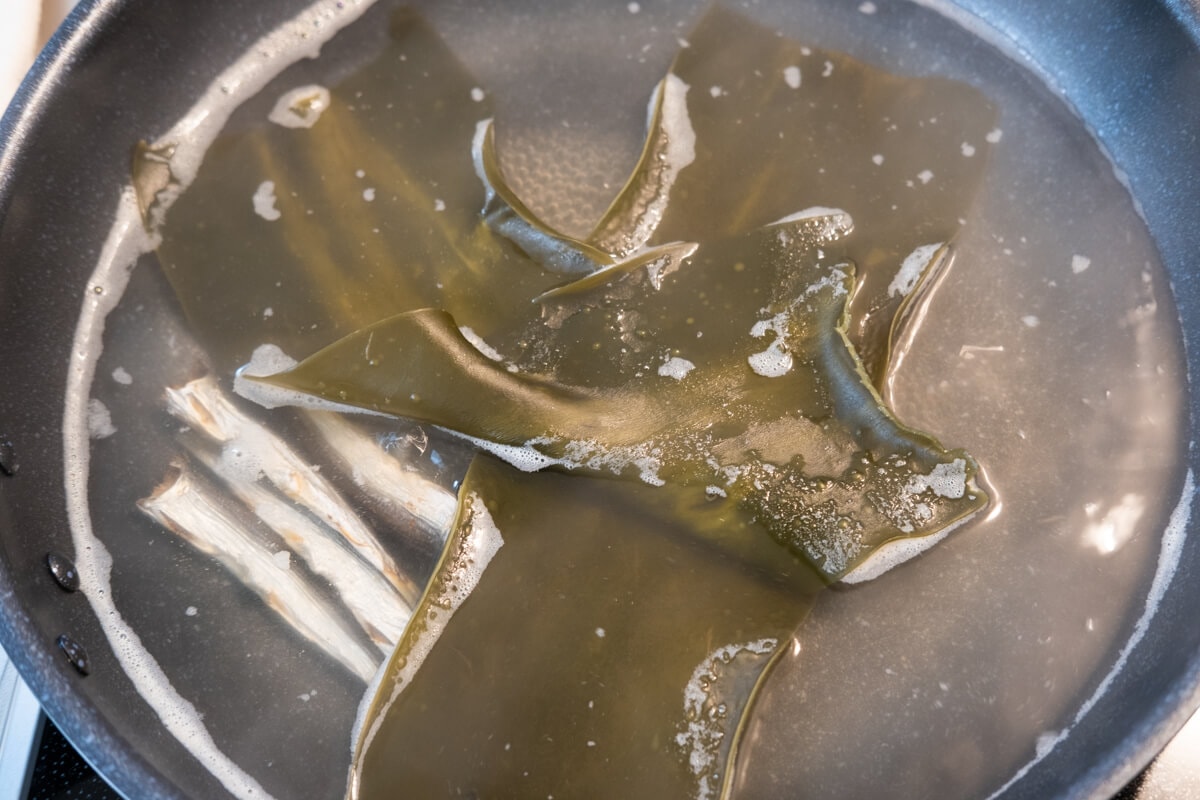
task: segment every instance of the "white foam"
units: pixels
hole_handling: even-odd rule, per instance
[[[940,463],[934,466],[928,475],[915,475],[911,477],[905,487],[905,492],[912,494],[919,494],[930,489],[938,496],[953,499],[961,498],[965,494],[967,480],[966,463],[964,459],[958,458],[949,463]]]
[[[111,377],[116,383],[127,386],[133,384],[133,379],[129,372],[122,367],[118,367],[113,370]]]
[[[243,800],[269,800],[270,794],[217,746],[203,722],[201,713],[174,689],[169,678],[115,606],[111,584],[112,557],[93,530],[89,502],[90,443],[87,433],[87,405],[102,347],[106,318],[121,298],[139,256],[156,248],[157,236],[146,231],[131,184],[121,191],[114,221],[86,289],[69,362],[63,419],[64,476],[69,520],[82,593],[86,597],[122,670],[168,731],[232,795]],[[322,43],[368,8],[372,0],[320,0],[252,45],[241,59],[220,74],[186,115],[155,146],[176,146],[171,165],[173,176],[184,188],[192,181],[206,151],[235,108],[254,95],[285,68],[304,57],[316,55]]]
[[[102,439],[107,438],[115,434],[117,430],[113,424],[110,411],[103,402],[95,398],[88,400],[87,413],[87,425],[90,438],[95,439]]]
[[[1071,268],[1073,273],[1078,274],[1082,273],[1090,267],[1091,262],[1090,258],[1079,254],[1072,255]]]
[[[945,243],[940,242],[923,245],[918,247],[904,259],[900,268],[890,284],[888,290],[889,297],[902,296],[907,296],[914,288],[936,252]]]
[[[658,367],[658,375],[673,378],[678,381],[683,380],[691,371],[695,369],[695,364],[689,360],[679,357],[673,357],[668,360]]]
[[[973,519],[975,515],[970,515],[927,536],[913,537],[894,540],[879,547],[864,561],[841,578],[840,583],[855,584],[873,580],[881,575],[921,554],[946,538],[952,532]]]
[[[786,84],[793,89],[800,89],[802,81],[802,76],[800,68],[795,65],[791,65],[783,69],[783,76]]]
[[[270,180],[265,180],[260,183],[252,197],[252,202],[255,214],[268,221],[275,221],[281,218],[281,212],[275,207],[276,199],[274,182]]]
[[[725,765],[716,763],[723,741],[735,731],[726,729],[731,725],[736,727],[740,720],[740,714],[724,715],[711,713],[709,691],[732,666],[739,655],[764,656],[773,653],[778,646],[778,639],[764,638],[755,641],[727,645],[717,648],[696,666],[683,692],[684,725],[675,738],[675,744],[685,749],[689,768],[697,780],[696,800],[710,800],[718,795],[722,782],[721,772]]]
[[[790,315],[786,312],[780,312],[769,319],[757,321],[751,328],[750,335],[755,338],[761,338],[771,332],[776,337],[765,350],[749,355],[747,360],[752,370],[758,375],[770,378],[781,377],[787,374],[794,367],[794,361],[791,355],[786,349],[786,336]]]
[[[331,97],[328,89],[322,86],[310,84],[293,89],[281,95],[268,115],[269,121],[288,128],[311,128],[330,105]]]

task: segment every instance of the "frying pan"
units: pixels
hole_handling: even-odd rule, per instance
[[[105,778],[129,797],[216,797],[228,794],[225,784],[181,745],[171,726],[144,701],[108,645],[91,605],[56,585],[46,568],[47,552],[75,557],[64,480],[63,407],[79,310],[129,174],[130,144],[171,128],[226,65],[304,5],[293,0],[228,0],[219,7],[154,0],[95,0],[77,8],[38,61],[0,126],[0,457],[0,639],[52,719]],[[1200,8],[1186,0],[1127,2],[1120,0],[963,0],[956,4],[927,0],[904,8],[905,20],[948,19],[988,39],[1030,81],[1044,83],[1065,113],[1075,113],[1121,172],[1166,270],[1181,324],[1186,375],[1194,374],[1200,314],[1200,225]],[[217,744],[277,797],[332,797],[343,791],[352,721],[363,687],[294,644],[229,576],[149,528],[130,511],[100,533],[114,559],[114,602],[155,653],[172,686],[194,703]],[[1190,494],[1175,506],[1197,454],[1188,446],[1145,543],[1147,569],[1121,576],[1141,599],[1121,621],[1097,675],[1081,679],[1069,657],[1037,661],[1038,681],[1070,683],[1069,711],[1046,724],[1048,734],[1070,728],[1051,748],[1017,742],[995,759],[999,777],[987,784],[1006,798],[1108,798],[1145,766],[1200,704],[1200,550]],[[136,380],[159,385],[172,379],[155,346],[171,334],[169,292],[149,257],[141,258],[124,303],[144,311],[111,320],[105,349],[143,354]],[[540,18],[581,40],[542,38],[547,57],[560,57],[565,80],[588,81],[589,36],[553,4],[515,3],[503,7],[510,22],[475,40],[483,57],[534,31]],[[161,475],[163,461],[149,445],[139,458],[110,458],[100,442],[94,449],[92,470],[113,487],[136,486],[115,505],[125,508]],[[934,774],[946,761],[916,757],[930,748],[891,739],[846,759],[868,774],[874,758],[887,765],[889,748],[913,762],[909,792],[955,793]],[[357,52],[379,46],[383,4],[343,39],[332,39],[321,52],[334,63],[353,64]],[[852,26],[837,23],[858,13],[852,7],[826,24],[821,43],[852,51],[863,45]],[[1076,586],[1066,581],[1047,607],[1012,611],[1013,617],[1069,615]],[[916,569],[970,556],[970,540],[935,549]],[[129,402],[129,410],[166,426],[153,391]],[[64,634],[87,651],[87,675],[66,659],[57,642]],[[907,646],[881,635],[878,648],[899,656],[915,655],[927,642],[913,634]],[[547,101],[534,85],[519,99],[533,122],[550,118],[537,109]],[[1182,440],[1194,426],[1200,407],[1193,395],[1181,407]],[[809,19],[811,3],[778,4],[777,17]],[[442,3],[436,13],[467,20],[476,10],[467,3]],[[561,111],[609,100],[601,89]],[[904,724],[886,721],[886,705],[879,719],[882,740]],[[518,82],[540,73],[514,71],[495,80]],[[959,657],[982,658],[967,641],[958,643]],[[831,797],[838,789],[814,781],[814,794]],[[630,108],[603,118],[634,118],[641,110]],[[1156,559],[1165,528],[1171,549]],[[995,633],[976,620],[979,638]],[[682,14],[664,2],[664,15]]]

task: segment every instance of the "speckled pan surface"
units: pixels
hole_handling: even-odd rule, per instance
[[[765,701],[760,746],[747,750],[745,796],[786,793],[795,776],[757,765],[802,765],[812,796],[855,796],[878,780],[914,795],[949,792],[974,780],[1007,798],[1108,797],[1144,766],[1200,702],[1200,579],[1195,521],[1177,540],[1176,566],[1152,615],[1144,613],[1165,529],[1178,501],[1195,453],[1189,445],[1143,522],[1151,530],[1123,552],[1139,556],[1127,570],[1103,561],[1054,562],[1056,521],[1047,514],[964,534],[872,585],[830,593],[814,614],[794,685],[782,681]],[[65,735],[128,797],[215,797],[227,792],[134,689],[83,594],[64,591],[45,566],[50,551],[76,558],[64,490],[63,405],[79,311],[129,173],[131,145],[171,129],[226,66],[306,4],[277,0],[223,3],[219,14],[202,5],[133,0],[84,4],[57,35],[0,127],[0,638]],[[1040,115],[1057,121],[1077,112],[1123,175],[1145,221],[1120,253],[1158,252],[1178,311],[1183,340],[1149,351],[1180,378],[1193,372],[1200,318],[1200,227],[1200,49],[1196,9],[1185,2],[922,2],[812,2],[750,4],[747,12],[791,35],[899,70],[947,72],[985,87],[1035,85]],[[227,574],[155,531],[132,507],[162,475],[164,460],[153,448],[105,451],[121,434],[92,448],[92,477],[113,493],[110,511],[97,513],[98,535],[114,554],[113,599],[182,695],[194,703],[222,750],[275,797],[337,797],[343,792],[353,718],[363,687],[296,645]],[[508,170],[551,220],[569,228],[595,217],[636,152],[646,96],[676,46],[676,22],[694,20],[702,8],[686,2],[619,4],[586,19],[557,4],[428,4],[429,20],[509,111]],[[97,392],[166,384],[180,365],[155,362],[177,325],[165,282],[145,256],[105,334],[105,349],[122,360],[100,362]],[[350,69],[382,46],[390,4],[382,0],[287,80]],[[943,342],[912,363],[906,413],[930,424],[948,406],[922,406],[921,385],[937,385],[939,354],[994,342],[959,338]],[[986,402],[977,413],[943,425],[968,446],[977,429],[1036,430],[1037,422],[994,414]],[[1074,136],[996,158],[1091,159],[1099,152],[1078,125]],[[1038,234],[1085,229],[1095,205],[1067,175],[1058,189],[1076,204]],[[118,430],[137,415],[165,426],[157,392],[110,403]],[[991,695],[997,718],[1020,730],[1039,728],[1050,738],[1007,742],[1004,723],[977,737],[970,724]],[[950,331],[965,316],[992,319],[969,285],[948,286]],[[1087,339],[1093,331],[1040,307],[1015,314],[1041,320],[1036,330]],[[951,38],[946,55],[900,52],[904,36],[923,43],[932,32]],[[877,704],[811,697],[836,685],[837,672]],[[1073,242],[1065,241],[1060,281],[1098,274],[1104,254],[1086,253],[1090,269],[1072,273]],[[1196,398],[1184,396],[1176,410],[1180,440],[1188,439],[1197,419]],[[1038,373],[997,368],[990,380],[1021,380],[1029,397],[1039,393]],[[81,676],[57,642],[62,634],[85,648],[89,675]],[[1081,604],[1108,595],[1134,598],[1116,610],[1094,613]],[[970,30],[995,38],[999,50],[975,58]],[[788,740],[790,718],[814,719],[808,740]],[[1041,202],[1063,197],[1041,189],[1016,195]],[[1104,458],[1103,436],[1078,459]],[[1020,141],[1022,126],[1003,123],[1008,143]],[[996,448],[994,458],[1018,460],[1024,450]],[[1060,390],[1063,377],[1045,376],[1040,391]],[[990,352],[978,349],[963,364],[977,369]],[[1034,674],[1018,682],[1006,676],[1021,663]],[[1093,619],[1104,639],[1080,634]],[[987,285],[1001,293],[1018,291],[999,279]],[[1003,265],[995,247],[979,263]],[[940,701],[955,712],[940,718],[931,709]],[[1021,498],[1025,483],[1014,483],[1006,499]],[[821,758],[839,750],[845,765]],[[1069,415],[1096,413],[1084,403]],[[988,235],[1010,232],[997,222]]]

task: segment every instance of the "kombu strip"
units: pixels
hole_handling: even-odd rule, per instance
[[[755,514],[766,533],[807,559],[830,580],[841,577],[887,540],[934,533],[982,508],[987,496],[968,487],[976,469],[966,453],[945,451],[934,439],[904,427],[882,406],[844,334],[845,307],[853,289],[853,265],[827,264],[817,256],[825,240],[805,235],[812,219],[768,226],[734,238],[700,245],[690,261],[656,291],[644,285],[622,303],[623,313],[639,315],[644,336],[661,349],[642,356],[641,368],[622,372],[611,361],[604,366],[619,374],[612,385],[571,385],[513,371],[476,350],[445,311],[423,310],[393,317],[340,340],[288,372],[261,380],[310,395],[438,425],[484,441],[512,447],[528,446],[557,465],[599,476],[621,475],[731,498]],[[597,361],[592,344],[605,336],[597,316],[580,312],[543,334],[568,364]],[[775,378],[754,373],[750,357],[779,346],[792,367]],[[954,466],[962,474],[957,495],[923,486],[923,476]],[[695,365],[681,380],[657,371],[666,354],[679,354]],[[773,330],[754,337],[756,325],[770,322]]]
[[[554,472],[523,474],[484,455],[474,462],[461,489],[463,510],[447,547],[447,556],[395,655],[366,718],[369,744],[356,753],[351,795],[358,798],[409,797],[592,797],[677,798],[720,794],[740,733],[741,712],[774,656],[792,647],[792,636],[823,584],[801,560],[783,556],[746,515],[729,506],[724,525],[741,531],[739,556],[698,538],[672,514],[675,488],[658,489],[631,482],[590,481]],[[464,576],[450,567],[471,529],[474,498],[482,499],[504,542],[453,616],[443,599]],[[445,626],[431,648],[427,631],[438,622]],[[685,686],[705,699],[685,707]],[[409,660],[424,658],[410,676],[404,672]],[[410,680],[394,693],[396,675]]]
[[[497,444],[535,448],[563,469],[527,474],[480,455],[467,476],[447,555],[472,529],[471,497],[486,504],[506,542],[434,642],[421,637],[439,596],[456,578],[444,559],[384,679],[356,757],[351,792],[362,797],[442,794],[448,782],[475,796],[551,793],[642,797],[721,796],[740,724],[764,672],[806,613],[815,592],[892,539],[933,534],[985,506],[972,459],[898,423],[879,398],[891,343],[911,301],[889,289],[902,261],[919,246],[951,243],[980,183],[994,111],[976,91],[951,81],[894,77],[838,54],[802,47],[719,7],[700,20],[658,91],[642,160],[611,208],[583,241],[551,231],[507,189],[493,148],[490,171],[479,162],[492,109],[472,96],[477,83],[416,13],[395,14],[392,45],[375,61],[330,89],[331,103],[311,129],[234,125],[213,145],[195,181],[170,209],[158,256],[197,335],[224,376],[267,341],[309,361],[270,381],[344,402],[425,420]],[[151,226],[160,190],[171,191],[170,144],[140,150],[134,177]],[[657,165],[679,139],[668,104],[682,99],[695,144],[685,166],[667,176]],[[273,181],[279,219],[256,217],[250,200],[265,179]],[[752,355],[792,362],[774,378],[754,372]],[[487,360],[464,337],[468,326],[504,358]],[[424,663],[393,698],[402,666],[418,651]],[[695,366],[680,381],[657,370],[675,357]]]
[[[889,74],[848,56],[801,45],[755,23],[747,17],[715,6],[702,17],[676,56],[670,72],[688,86],[687,111],[695,137],[695,160],[677,175],[670,202],[648,243],[691,241],[745,232],[814,205],[848,210],[859,234],[848,239],[842,255],[858,266],[858,285],[846,331],[877,387],[886,371],[888,331],[903,299],[887,291],[901,262],[919,246],[952,241],[969,211],[984,175],[989,147],[986,136],[995,127],[996,111],[978,91],[963,83],[937,77],[913,78]],[[593,233],[593,238],[629,217],[636,185],[621,194]],[[654,151],[649,148],[638,168],[644,170]]]
[[[477,122],[490,115],[489,100],[474,101],[471,91],[479,86],[418,14],[402,9],[391,21],[392,42],[378,58],[330,89],[330,103],[311,128],[288,128],[273,124],[231,126],[214,142],[189,188],[172,204],[156,254],[199,341],[206,347],[218,374],[228,375],[248,360],[256,346],[270,341],[295,357],[307,355],[341,336],[405,310],[435,307],[473,321],[483,331],[502,324],[514,309],[523,313],[531,298],[563,282],[563,277],[540,268],[480,220],[484,194],[470,157]],[[141,193],[146,208],[164,184],[161,149],[142,149],[134,174],[147,173]],[[273,181],[279,219],[268,220],[256,214],[251,200],[262,181]],[[294,87],[276,83],[278,95]]]

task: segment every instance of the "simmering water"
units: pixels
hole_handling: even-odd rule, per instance
[[[956,259],[894,377],[889,394],[898,418],[971,453],[986,470],[992,509],[918,559],[868,582],[823,593],[758,699],[739,755],[736,790],[748,796],[977,796],[989,794],[1049,748],[1102,681],[1142,611],[1165,523],[1182,485],[1185,386],[1178,323],[1163,270],[1133,202],[1080,120],[1023,67],[969,32],[916,4],[746,3],[745,14],[804,44],[842,51],[897,74],[947,76],[977,86],[999,109],[984,186],[975,206],[966,210]],[[166,664],[173,689],[195,705],[218,748],[276,797],[327,797],[341,794],[361,683],[316,652],[297,651],[297,640],[216,564],[167,536],[132,510],[165,473],[179,427],[163,411],[162,390],[202,373],[211,357],[195,347],[156,262],[146,257],[109,320],[91,394],[94,441],[89,489],[95,533],[113,554],[112,599],[151,655]],[[421,11],[485,89],[495,109],[504,168],[522,197],[550,223],[578,233],[599,217],[638,157],[645,121],[645,100],[702,10],[684,2],[556,5],[550,12],[516,4],[483,8],[443,1]],[[320,60],[299,62],[262,93],[271,100],[298,84],[334,85],[384,44],[387,10],[376,9],[327,45]],[[453,488],[467,460],[465,445],[408,425],[373,421],[380,448],[401,453],[429,477]],[[389,515],[348,480],[342,485],[400,562],[427,575],[436,554],[401,536],[388,536]],[[296,423],[290,437],[316,462],[322,458],[310,431]],[[233,200],[239,214],[270,209],[265,194]],[[257,123],[257,109],[234,115],[232,126]],[[239,681],[216,680],[233,666]]]

